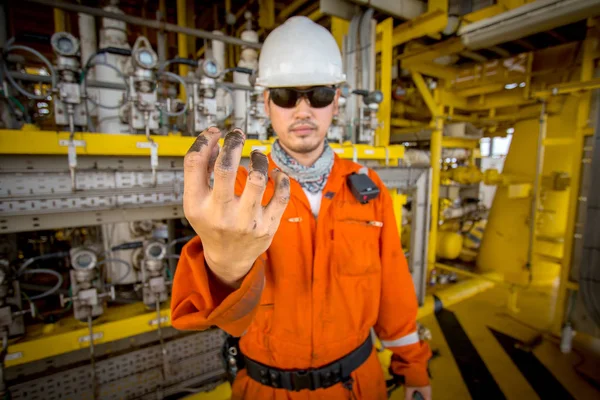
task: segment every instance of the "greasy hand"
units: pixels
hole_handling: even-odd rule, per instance
[[[416,387],[412,387],[406,386],[405,389],[405,400],[421,399],[426,400],[432,400],[432,391],[431,386]],[[420,393],[422,397],[421,398],[417,397],[413,397],[416,391]]]
[[[221,135],[218,128],[211,127],[199,135],[184,158],[184,191],[183,204],[185,216],[202,241],[206,262],[214,274],[227,285],[236,287],[251,268],[256,259],[270,246],[273,237],[278,228],[281,218],[289,200],[290,190],[289,178],[282,172],[273,172],[272,176],[275,182],[275,192],[269,204],[264,208],[261,203],[268,179],[268,158],[258,150],[251,152],[248,179],[243,193],[239,198],[234,192],[236,177],[245,140],[245,134],[239,129],[235,129],[227,134],[224,140],[223,149],[219,152],[218,141]],[[209,187],[210,174],[214,170],[214,188]]]

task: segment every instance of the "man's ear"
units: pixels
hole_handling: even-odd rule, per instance
[[[269,102],[270,100],[269,93],[268,89],[263,92],[264,106],[264,110],[267,117],[270,117],[270,106]]]
[[[338,115],[339,111],[339,103],[338,105],[340,94],[341,96],[341,91],[338,87],[338,89],[336,89],[336,93],[334,98],[333,107],[333,115],[336,116]]]

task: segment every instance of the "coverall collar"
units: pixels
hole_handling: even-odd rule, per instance
[[[336,193],[340,191],[345,181],[347,176],[353,173],[358,173],[362,166],[356,163],[346,160],[341,159],[337,154],[334,154],[334,159],[333,166],[323,190],[323,194],[319,216],[326,211]],[[291,195],[300,201],[310,210],[310,204],[302,188],[298,182],[290,178],[291,186]],[[272,170],[278,168],[269,153],[269,180],[271,183],[266,190],[272,194],[274,181],[270,178]],[[269,193],[268,197],[272,196]]]

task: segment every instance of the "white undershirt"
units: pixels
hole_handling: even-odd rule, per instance
[[[322,191],[320,191],[316,193],[312,193],[309,191],[303,188],[303,190],[310,204],[312,213],[315,217],[315,219],[318,215],[320,207],[322,196]]]

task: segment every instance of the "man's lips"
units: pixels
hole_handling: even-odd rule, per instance
[[[309,125],[300,125],[302,126],[297,126],[290,130],[291,133],[303,135],[304,134],[308,134],[316,130],[315,128]]]

